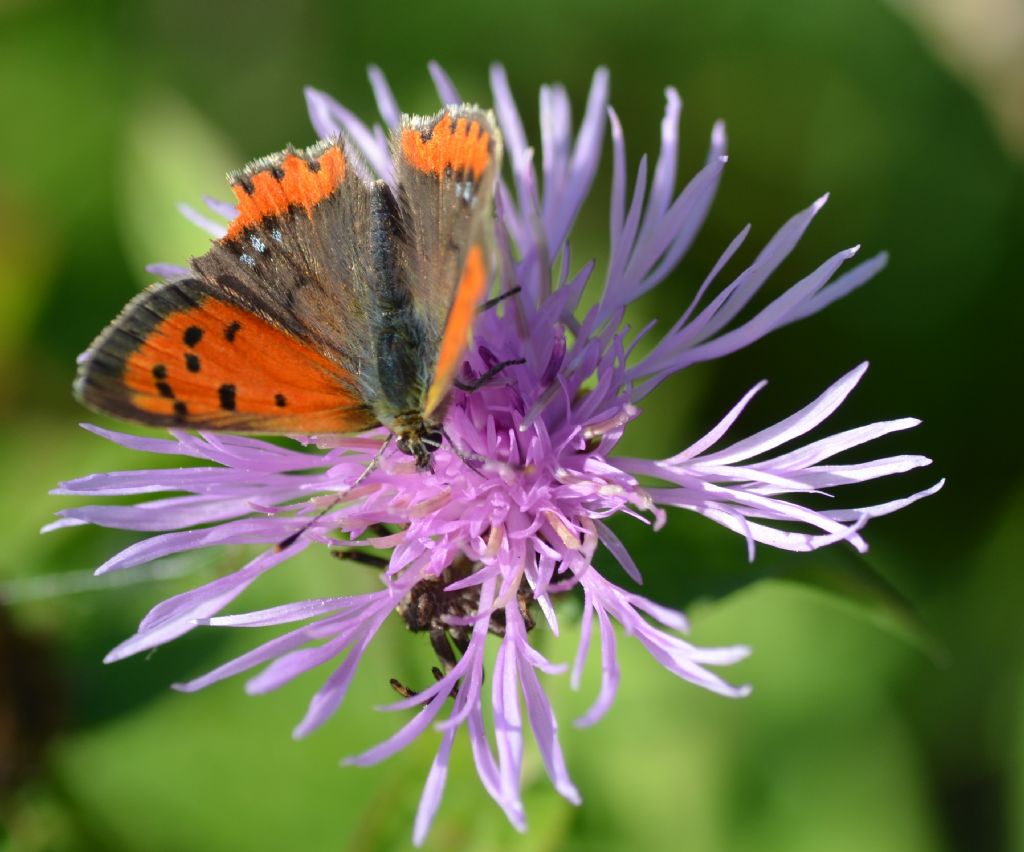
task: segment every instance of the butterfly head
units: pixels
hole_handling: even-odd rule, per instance
[[[421,420],[417,423],[411,424],[397,432],[396,445],[401,452],[414,457],[418,471],[433,470],[432,459],[433,453],[440,448],[443,438],[443,433],[439,427]]]

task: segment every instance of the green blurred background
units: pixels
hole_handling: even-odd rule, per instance
[[[665,454],[701,433],[758,378],[772,382],[738,427],[743,434],[793,411],[863,358],[873,364],[833,427],[911,414],[926,422],[879,445],[876,453],[925,452],[937,461],[931,470],[844,496],[847,505],[893,498],[949,477],[939,496],[871,525],[866,561],[837,550],[798,557],[762,550],[751,568],[741,540],[701,519],[676,513],[661,534],[620,523],[654,598],[689,609],[697,643],[750,643],[755,656],[729,674],[756,687],[750,699],[731,703],[674,680],[626,638],[620,644],[624,678],[616,707],[598,729],[576,730],[570,723],[594,694],[594,671],[580,696],[549,680],[583,808],[567,806],[547,785],[535,753],[525,767],[530,833],[517,836],[479,787],[463,742],[428,849],[885,850],[1024,850],[1022,489],[1019,408],[1024,128],[1024,6],[1014,0],[602,3],[591,1],[393,5],[318,2],[227,4],[181,0],[0,2],[0,458],[0,601],[0,848],[17,850],[405,849],[436,734],[375,769],[337,768],[337,760],[385,737],[400,720],[369,708],[389,700],[388,677],[420,682],[431,659],[426,641],[391,623],[368,657],[344,708],[322,731],[296,745],[288,735],[319,680],[306,677],[270,697],[248,698],[237,680],[188,697],[167,688],[255,644],[256,634],[200,631],[152,655],[104,668],[101,658],[155,602],[241,563],[236,550],[169,562],[115,581],[90,579],[88,571],[134,536],[83,528],[40,537],[37,530],[68,500],[46,494],[62,478],[153,462],[118,450],[76,427],[87,416],[69,396],[75,356],[148,278],[143,264],[202,252],[206,241],[173,207],[208,192],[227,197],[223,171],[287,144],[312,142],[300,89],[307,82],[329,91],[366,118],[374,112],[364,66],[380,63],[407,111],[435,109],[425,62],[440,59],[468,97],[487,103],[487,63],[504,61],[530,129],[541,82],[563,80],[580,106],[594,65],[608,65],[632,160],[656,150],[665,84],[685,96],[683,174],[700,164],[713,119],[728,120],[731,161],[707,226],[683,267],[637,309],[635,320],[675,315],[733,235],[749,220],[755,229],[739,259],[748,261],[777,226],[827,189],[833,197],[767,295],[850,243],[892,251],[890,268],[858,294],[732,358],[692,369],[658,391],[625,446]],[[241,606],[370,588],[372,576],[319,553],[264,581]],[[576,239],[581,255],[605,256],[607,167]],[[564,642],[538,641],[561,661],[575,644],[570,605]]]

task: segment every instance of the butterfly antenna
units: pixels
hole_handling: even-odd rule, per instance
[[[474,472],[482,476],[479,468],[489,463],[498,465],[511,470],[524,470],[524,468],[499,462],[462,448],[456,443],[442,426],[440,431],[456,455]],[[470,394],[486,384],[508,367],[527,363],[525,358],[505,360],[495,364],[469,384],[456,378],[453,385]],[[519,288],[515,288],[508,293],[498,297],[499,301],[509,295],[518,292]]]
[[[441,426],[440,431],[450,447],[453,453],[465,463],[470,470],[482,477],[483,475],[478,468],[490,461],[486,457],[460,447],[452,438],[445,428]]]
[[[483,312],[493,308],[505,300],[521,292],[521,286],[516,286],[484,302],[480,305],[479,312]]]
[[[507,367],[526,363],[526,359],[521,358],[503,361],[495,364],[475,380],[471,382],[463,382],[457,378],[454,382],[454,385],[465,392],[472,392],[487,384]]]
[[[484,477],[480,469],[487,465],[493,469],[497,469],[506,473],[520,473],[532,470],[532,464],[520,465],[499,461],[460,447],[452,438],[445,429],[441,427],[442,434],[447,441],[453,453],[465,463],[467,467],[479,476]]]
[[[277,544],[275,550],[279,552],[284,550],[293,544],[328,513],[334,509],[348,494],[362,483],[379,465],[385,451],[390,445],[393,435],[389,434],[373,458],[355,480],[342,491],[338,493],[332,501],[297,531],[291,534]]]

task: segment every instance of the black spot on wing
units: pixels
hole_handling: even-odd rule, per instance
[[[194,373],[198,373],[201,367],[199,357],[191,353],[185,353],[185,364],[188,371]]]
[[[236,407],[236,388],[234,384],[224,384],[219,387],[218,391],[221,409],[228,411],[233,411]]]
[[[224,337],[229,343],[233,343],[237,334],[242,327],[240,323],[236,321],[232,321],[224,330]]]
[[[193,325],[188,327],[184,333],[183,338],[184,343],[190,347],[195,347],[201,340],[203,336],[203,330],[198,326]]]

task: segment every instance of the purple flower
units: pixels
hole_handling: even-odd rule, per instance
[[[593,706],[576,724],[592,725],[609,709],[618,687],[617,633],[635,638],[673,674],[724,696],[744,696],[750,687],[731,685],[712,670],[745,658],[747,647],[702,648],[685,641],[685,617],[609,581],[593,566],[594,553],[602,544],[637,584],[641,572],[605,521],[618,513],[661,527],[667,506],[694,511],[744,536],[751,560],[757,543],[799,552],[845,541],[863,552],[865,523],[935,492],[943,484],[879,506],[818,510],[803,498],[929,464],[929,459],[909,454],[854,464],[828,463],[836,454],[918,423],[911,418],[882,422],[798,444],[842,403],[866,371],[859,365],[793,416],[745,438],[726,437],[764,382],[751,389],[711,430],[671,458],[655,460],[615,455],[616,445],[647,394],[671,373],[747,346],[777,328],[814,313],[863,284],[886,263],[882,254],[845,269],[856,248],[839,252],[757,311],[741,315],[826,202],[824,197],[782,225],[746,270],[724,285],[715,279],[749,233],[747,227],[734,239],[670,329],[656,334],[653,324],[632,335],[622,322],[627,305],[665,280],[692,244],[712,202],[727,157],[724,127],[715,125],[705,166],[677,193],[676,174],[680,97],[668,88],[659,154],[649,178],[646,157],[630,183],[622,128],[608,101],[608,73],[596,72],[579,129],[574,131],[567,94],[560,85],[541,88],[539,149],[529,146],[503,68],[493,67],[490,84],[510,163],[511,181],[497,188],[495,233],[502,289],[522,288],[518,297],[479,316],[463,376],[479,376],[501,361],[524,359],[475,392],[454,389],[445,428],[455,444],[487,460],[474,470],[446,446],[434,455],[434,472],[417,472],[411,459],[390,447],[371,476],[351,487],[381,446],[383,431],[344,439],[308,438],[320,455],[247,437],[172,431],[170,438],[144,438],[85,427],[130,449],[200,460],[194,467],[97,474],[62,484],[59,494],[116,496],[177,493],[128,505],[94,505],[64,511],[51,528],[89,523],[148,533],[97,570],[124,570],[173,553],[224,544],[262,543],[267,549],[242,569],[159,604],[106,660],[113,661],[161,645],[199,626],[246,627],[291,624],[298,626],[180,688],[188,692],[263,665],[246,686],[253,693],[269,691],[324,662],[335,666],[294,732],[302,737],[321,725],[341,704],[363,653],[384,621],[396,611],[411,630],[427,632],[440,660],[435,682],[417,692],[394,681],[401,698],[388,709],[415,712],[389,740],[346,762],[364,765],[384,760],[433,725],[443,736],[417,814],[413,840],[423,841],[441,799],[454,737],[466,730],[482,784],[517,828],[526,828],[520,785],[527,728],[558,793],[579,803],[559,742],[558,723],[538,675],[562,675],[568,666],[545,659],[529,642],[533,628],[560,634],[556,598],[579,587],[583,600],[580,643],[566,653],[575,687],[590,651],[600,654],[602,682]],[[378,592],[289,603],[268,610],[228,615],[223,610],[260,575],[318,542],[358,555],[368,548],[390,548]],[[602,281],[594,281],[594,262],[577,263],[568,243],[582,205],[590,193],[608,127],[612,145],[609,264]],[[318,136],[342,134],[362,153],[365,172],[392,179],[385,127],[368,126],[326,94],[309,88],[306,101]],[[384,126],[398,125],[400,109],[381,71],[369,73]],[[186,216],[218,237],[235,211],[228,205],[207,198],[210,216],[185,208]],[[442,102],[462,101],[443,69],[429,66]],[[497,660],[485,679],[485,648],[497,640]],[[580,306],[587,286],[599,291],[589,310]],[[178,268],[160,264],[153,272],[174,276]],[[639,339],[648,338],[644,356],[635,354]],[[486,723],[483,708],[489,700],[493,724]]]

